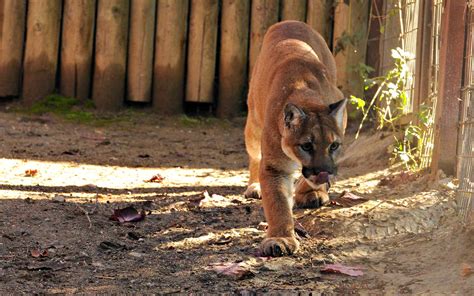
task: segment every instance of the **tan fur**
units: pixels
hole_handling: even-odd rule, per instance
[[[266,219],[268,223],[267,237],[260,246],[264,255],[276,256],[290,254],[297,250],[298,242],[295,237],[292,213],[294,186],[292,175],[295,170],[304,166],[313,167],[318,165],[328,158],[328,146],[335,141],[342,141],[346,115],[344,114],[344,126],[338,127],[335,119],[329,115],[329,105],[342,100],[343,96],[336,86],[336,66],[332,55],[322,37],[305,24],[297,21],[285,21],[272,26],[265,35],[261,51],[253,72],[248,95],[248,115],[245,131],[245,140],[250,162],[249,166],[250,174],[249,187],[244,195],[257,198],[261,194]],[[295,202],[300,206],[320,205],[328,200],[326,184],[316,185],[302,178],[297,183]],[[285,121],[285,107],[289,102],[304,111],[304,116],[289,116],[291,125]],[[301,144],[306,141],[315,141],[314,156],[301,151]]]

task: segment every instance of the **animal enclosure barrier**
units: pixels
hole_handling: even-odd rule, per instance
[[[457,174],[460,182],[457,192],[457,197],[460,213],[465,222],[473,225],[474,221],[474,1],[469,1],[466,30],[466,44],[464,66],[464,72],[462,94],[462,104],[458,145],[459,149]]]
[[[271,25],[282,20],[303,20],[322,34],[332,49],[342,37],[359,29],[359,41],[338,53],[338,66],[341,70],[341,79],[351,80],[354,66],[365,62],[366,32],[368,17],[368,1],[298,0],[59,0],[0,0],[0,99],[8,97],[19,98],[27,103],[32,104],[52,93],[83,99],[92,98],[98,109],[110,111],[122,108],[127,101],[151,106],[158,112],[169,114],[182,113],[186,104],[206,104],[213,107],[219,117],[230,117],[240,114],[244,109],[248,82],[255,60],[259,53],[264,34]],[[355,90],[342,81],[341,86],[349,93]]]

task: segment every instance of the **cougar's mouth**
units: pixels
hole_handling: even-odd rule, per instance
[[[320,173],[308,176],[306,179],[313,183],[317,185],[325,184],[330,182],[330,174],[327,172],[320,172]]]

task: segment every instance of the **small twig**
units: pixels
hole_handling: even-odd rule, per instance
[[[89,216],[89,214],[86,210],[76,203],[75,204],[86,216],[89,222],[89,228],[92,228],[92,225],[91,220]]]
[[[91,215],[95,212],[98,207],[98,195],[96,195],[96,199],[94,208],[89,212],[82,207],[77,203],[74,204],[85,214],[87,219],[88,219],[89,224],[89,228],[92,228],[92,223],[90,218],[89,215]]]

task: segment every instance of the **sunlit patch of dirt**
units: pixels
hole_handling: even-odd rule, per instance
[[[302,226],[301,249],[293,256],[281,258],[259,257],[258,247],[265,234],[264,217],[259,200],[247,200],[243,196],[248,176],[243,136],[243,119],[227,122],[215,121],[183,126],[176,118],[162,118],[148,113],[132,120],[99,127],[68,123],[51,117],[38,118],[2,112],[0,119],[0,290],[29,294],[50,294],[205,293],[321,292],[332,294],[368,293],[377,294],[431,293],[464,294],[474,291],[473,275],[461,271],[474,264],[473,234],[462,230],[456,217],[453,187],[442,186],[423,175],[399,175],[400,168],[387,166],[392,138],[390,134],[366,134],[356,141],[349,139],[337,182],[331,187],[331,196],[335,201],[345,190],[364,200],[346,206],[336,202],[317,210],[294,209],[295,218]],[[146,214],[144,221],[121,223],[110,219],[115,210],[131,206]],[[364,275],[356,277],[321,272],[324,264],[340,263],[346,266],[361,266]],[[32,250],[46,250],[46,256],[32,256]],[[161,176],[153,182],[147,182],[154,176]]]

